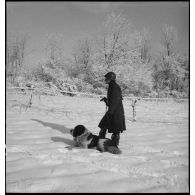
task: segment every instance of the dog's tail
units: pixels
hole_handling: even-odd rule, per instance
[[[109,152],[113,154],[121,154],[122,152],[118,147],[114,146],[108,146],[107,148],[107,152]]]

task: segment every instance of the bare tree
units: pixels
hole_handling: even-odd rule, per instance
[[[169,56],[173,54],[174,53],[175,45],[175,44],[177,40],[177,34],[176,30],[173,26],[169,26],[166,24],[164,24],[162,28],[162,43],[165,49],[167,57],[168,56]]]
[[[107,18],[105,22],[103,24],[103,30],[104,32],[102,33],[103,37],[102,42],[103,40],[103,53],[105,60],[106,69],[109,70],[114,65],[116,60],[120,58],[124,54],[120,52],[123,52],[122,48],[124,47],[124,42],[125,32],[126,34],[130,27],[130,22],[120,13],[116,12],[112,12]]]
[[[47,37],[45,50],[46,52],[46,54],[48,58],[48,60],[51,66],[52,67],[54,68],[57,63],[62,59],[63,43],[63,37],[61,35],[55,34],[49,34]]]
[[[15,39],[10,39],[7,41],[6,50],[7,54],[6,59],[6,73],[7,75],[11,75],[14,79],[21,74],[21,72],[24,67],[24,61],[27,54],[26,49],[27,51],[27,43],[28,37],[27,35],[23,35],[21,36],[17,36],[13,38]]]
[[[92,40],[86,37],[81,39],[77,42],[73,52],[73,56],[75,63],[76,68],[77,66],[77,74],[83,74],[88,76],[91,72],[91,66],[92,48]]]
[[[169,90],[174,91],[172,90],[181,91],[185,91],[185,88],[189,88],[188,87],[186,80],[188,79],[188,71],[186,68],[187,62],[187,58],[177,52],[176,51],[177,32],[175,28],[171,26],[165,25],[163,25],[162,34],[162,43],[164,47],[164,50],[160,53],[158,57],[155,61],[155,67],[153,74],[154,84],[154,88],[157,89],[166,90],[164,89]]]
[[[144,28],[142,32],[140,33],[141,37],[140,49],[141,59],[145,62],[149,62],[151,58],[151,52],[150,54],[151,48],[151,38],[148,30]]]

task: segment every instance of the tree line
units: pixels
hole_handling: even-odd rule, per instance
[[[149,30],[145,28],[140,31],[134,30],[130,22],[125,16],[118,12],[112,12],[105,20],[99,28],[96,34],[88,34],[77,40],[73,48],[71,57],[65,58],[63,54],[63,49],[60,44],[60,37],[56,36],[51,36],[48,40],[45,50],[47,54],[47,61],[41,64],[31,71],[26,71],[24,60],[27,48],[27,42],[28,40],[26,36],[11,41],[7,41],[6,52],[6,76],[10,79],[13,84],[17,84],[17,77],[23,77],[27,80],[50,82],[56,83],[57,80],[71,83],[77,86],[78,91],[85,91],[100,94],[105,93],[105,86],[103,76],[107,71],[114,71],[117,76],[117,80],[121,87],[124,95],[132,94],[136,96],[166,97],[169,96],[188,98],[189,94],[189,55],[186,50],[184,54],[177,50],[176,45],[178,39],[176,30],[173,26],[163,25],[162,30],[161,39],[159,43],[162,49],[154,53],[153,50],[152,39]]]

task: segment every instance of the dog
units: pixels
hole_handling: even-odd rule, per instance
[[[121,151],[115,143],[111,139],[105,138],[106,139],[99,138],[99,136],[93,134],[83,125],[78,125],[73,128],[75,129],[70,129],[70,133],[73,137],[74,143],[75,141],[75,146],[78,147],[93,149],[96,149],[101,152],[108,152],[114,154],[121,154]]]

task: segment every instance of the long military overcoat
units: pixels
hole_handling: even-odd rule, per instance
[[[126,130],[125,118],[123,105],[122,100],[122,94],[120,86],[114,81],[112,80],[109,84],[108,90],[107,93],[107,99],[106,103],[108,107],[108,110],[101,120],[98,126],[102,129],[108,129],[108,132],[111,133],[117,133],[122,132],[125,130]]]

